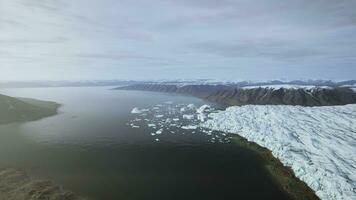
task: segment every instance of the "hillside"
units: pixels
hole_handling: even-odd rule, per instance
[[[181,85],[158,84],[137,84],[131,85],[117,88],[117,89],[130,90],[137,90],[161,92],[176,93],[195,96],[209,101],[219,103],[227,106],[242,105],[290,105],[313,106],[343,105],[356,103],[356,94],[352,89],[345,87],[298,86],[292,87],[287,85],[276,87],[267,87],[263,86],[249,87],[238,87],[226,85],[187,85],[179,86]]]
[[[0,94],[0,124],[19,122],[31,121],[36,120],[56,114],[59,104],[53,102],[36,100],[27,98],[16,98],[3,95]]]

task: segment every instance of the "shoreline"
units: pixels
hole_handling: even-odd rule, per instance
[[[10,168],[0,169],[0,199],[13,200],[24,200],[22,199],[31,200],[49,199],[54,200],[86,200],[86,199],[64,189],[50,180],[45,180],[37,179],[28,175],[27,173],[23,171]]]
[[[15,123],[22,123],[39,120],[57,115],[59,108],[63,105],[56,102],[49,101],[45,101],[31,98],[13,97],[0,94],[0,125],[10,124]]]
[[[289,195],[291,199],[298,200],[321,200],[316,195],[314,191],[304,182],[297,178],[291,168],[283,165],[279,159],[273,156],[271,151],[264,147],[260,146],[256,143],[248,140],[247,139],[235,134],[229,134],[232,138],[232,142],[235,144],[253,151],[257,153],[262,158],[264,162],[264,166],[266,170],[272,178],[281,188],[284,191]]]

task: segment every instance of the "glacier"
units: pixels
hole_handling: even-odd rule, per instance
[[[209,119],[199,125],[205,128],[217,131],[222,131],[239,135],[264,147],[269,149],[285,166],[291,167],[297,177],[303,181],[316,192],[317,196],[324,200],[356,199],[356,105],[312,107],[277,105],[249,105],[245,106],[237,106],[229,107],[225,110],[208,114]]]

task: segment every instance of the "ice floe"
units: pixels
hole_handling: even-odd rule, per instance
[[[175,134],[179,133],[184,134],[195,134],[199,133],[203,134],[207,136],[208,141],[215,142],[229,143],[228,137],[223,136],[224,133],[217,131],[213,132],[208,129],[198,126],[199,124],[207,119],[207,114],[214,110],[210,105],[204,105],[197,108],[194,104],[187,104],[177,103],[179,104],[165,102],[161,104],[156,105],[143,109],[136,108],[132,113],[136,116],[129,123],[132,128],[138,128],[143,127],[147,129],[149,134],[153,136],[153,140],[162,134]],[[211,141],[210,137],[219,137],[219,135],[226,139],[218,140]],[[137,113],[142,113],[137,116]]]
[[[197,129],[197,126],[193,125],[188,125],[186,126],[181,126],[182,129],[191,130]]]
[[[311,187],[321,199],[326,200],[356,199],[356,105],[317,107],[285,106],[255,106],[250,105],[239,107],[230,107],[223,111],[209,114],[210,119],[200,125],[203,127],[226,132],[237,134],[245,138],[271,150],[274,155],[281,160],[284,165],[291,167],[297,176]],[[216,137],[211,139],[215,141]]]
[[[181,117],[183,117],[183,119],[185,119],[189,120],[194,119],[194,115],[189,115],[185,114]]]
[[[139,114],[143,112],[138,108],[136,107],[132,109],[131,113],[134,114]]]
[[[204,104],[206,105],[203,105],[196,110],[197,113],[200,114],[206,112],[206,111],[211,109],[211,106]]]

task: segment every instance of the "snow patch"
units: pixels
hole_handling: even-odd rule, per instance
[[[246,86],[241,88],[245,89],[249,89],[262,88],[267,88],[276,90],[284,88],[285,89],[304,89],[308,90],[319,89],[333,89],[332,87],[326,86],[322,86],[304,85],[293,85],[283,84],[281,85],[270,85],[252,86]]]

